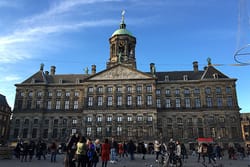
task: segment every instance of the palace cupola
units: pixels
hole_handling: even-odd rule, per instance
[[[126,25],[124,19],[125,12],[123,9],[122,14],[122,18],[119,29],[116,30],[112,35],[109,40],[110,46],[110,57],[108,62],[107,63],[107,68],[109,68],[117,64],[122,64],[130,67],[136,69],[136,61],[135,54],[136,38],[132,35],[133,34],[126,29]]]

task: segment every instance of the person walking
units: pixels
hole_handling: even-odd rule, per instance
[[[181,151],[181,145],[179,141],[176,141],[176,149],[177,163],[179,162],[179,167],[182,167],[182,156],[181,158],[182,155],[182,151],[181,153],[182,149]]]
[[[102,163],[102,167],[107,167],[107,163],[110,159],[110,145],[108,139],[105,139],[104,143],[101,144],[101,155]]]
[[[86,167],[87,161],[87,149],[86,140],[82,135],[77,143],[76,158],[77,156],[77,167]]]
[[[198,157],[197,162],[199,163],[200,162],[200,158],[202,153],[202,145],[203,144],[199,143],[197,149]]]
[[[111,163],[116,163],[116,159],[117,161],[116,157],[118,148],[118,145],[114,138],[112,138],[111,141]]]
[[[154,151],[156,154],[156,162],[158,162],[158,160],[160,153],[161,150],[160,149],[161,145],[160,144],[157,140],[155,140],[154,147]]]
[[[57,146],[55,142],[52,142],[51,146],[50,144],[50,150],[51,156],[50,160],[51,158],[51,164],[52,162],[55,163],[56,162],[57,148]]]
[[[35,151],[35,147],[36,147],[34,142],[32,141],[31,140],[28,146],[28,150],[29,160],[30,163],[32,161]]]
[[[130,159],[133,160],[134,160],[134,153],[136,149],[136,147],[133,141],[131,140],[130,140],[127,146],[128,146],[128,154],[130,155]]]

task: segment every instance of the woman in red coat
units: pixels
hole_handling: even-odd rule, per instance
[[[105,139],[104,143],[101,145],[101,155],[102,163],[102,167],[107,167],[107,163],[110,159],[110,145],[108,141],[108,139]]]

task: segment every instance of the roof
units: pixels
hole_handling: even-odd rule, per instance
[[[42,70],[40,70],[24,81],[23,80],[22,84],[39,83],[44,84],[61,83],[71,83],[73,84],[79,82],[80,84],[80,82],[90,76],[88,75],[90,74],[64,74],[52,75],[44,73]]]
[[[6,97],[4,95],[0,94],[0,106],[4,106],[9,107],[8,103],[7,102]]]
[[[128,35],[133,36],[131,32],[126,29],[117,29],[112,35],[112,36],[119,35]]]

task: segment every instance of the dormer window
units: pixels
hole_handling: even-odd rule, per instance
[[[63,83],[63,79],[59,79],[59,84],[62,84]]]
[[[188,80],[188,75],[184,75],[183,78],[184,81]]]
[[[218,73],[214,73],[213,76],[214,79],[218,79]]]
[[[76,78],[76,84],[79,84],[80,83],[80,79],[78,78]]]
[[[167,74],[165,77],[165,81],[169,81],[169,76]]]

